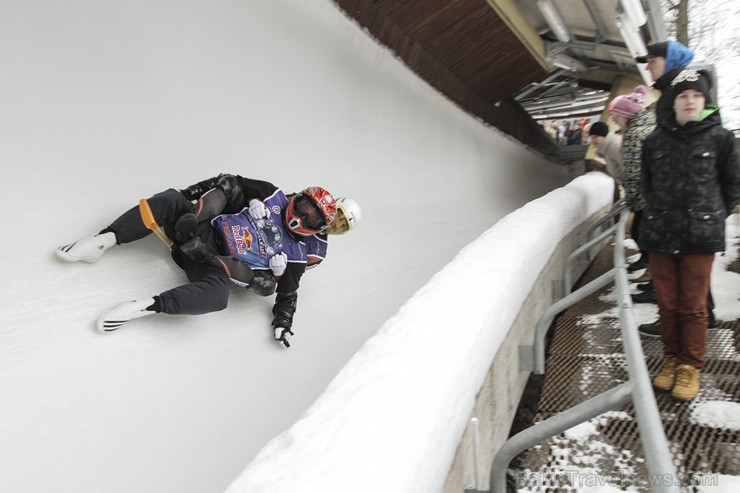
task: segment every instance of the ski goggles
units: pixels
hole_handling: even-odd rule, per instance
[[[295,199],[293,214],[298,217],[291,218],[289,226],[293,229],[302,228],[307,228],[319,231],[326,227],[326,220],[319,207],[314,201],[302,194],[298,194]]]

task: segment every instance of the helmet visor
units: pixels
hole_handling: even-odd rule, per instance
[[[351,229],[351,224],[347,217],[345,209],[342,207],[337,207],[337,213],[334,220],[325,230],[328,234],[338,235],[343,234],[347,232]]]
[[[295,204],[294,211],[295,215],[299,217],[302,223],[302,226],[315,230],[322,230],[326,225],[326,218],[317,204],[308,197],[302,194],[298,194],[295,199]]]

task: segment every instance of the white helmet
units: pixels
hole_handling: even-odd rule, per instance
[[[335,219],[329,225],[325,231],[329,234],[337,235],[346,233],[354,228],[358,224],[361,219],[361,210],[358,204],[354,200],[342,197],[336,199],[336,207],[337,211]]]

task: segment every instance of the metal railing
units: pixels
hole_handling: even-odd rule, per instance
[[[597,229],[601,228],[611,220],[616,217],[621,215],[621,213],[627,210],[627,206],[626,199],[621,199],[614,203],[610,211],[603,217],[598,220],[588,228],[586,239],[590,240]]]
[[[585,255],[586,261],[592,261],[591,252],[594,246],[599,244],[614,234],[618,226],[618,222],[605,229],[605,225],[613,221],[614,217],[626,210],[626,202],[624,199],[615,203],[612,207],[609,213],[597,221],[588,229],[586,237],[587,242],[569,255],[564,263],[563,278],[555,294],[558,299],[566,296],[570,294],[573,283],[572,279],[573,265],[579,258]],[[595,238],[593,238],[594,233],[601,228],[603,232]]]
[[[559,414],[534,425],[507,440],[495,456],[491,467],[490,480],[490,490],[465,489],[466,493],[506,493],[506,472],[511,461],[518,454],[544,440],[559,434],[576,425],[631,402],[634,407],[647,470],[652,477],[664,479],[651,486],[653,491],[664,492],[679,492],[677,469],[674,465],[647,369],[629,292],[624,245],[625,229],[629,212],[617,203],[608,217],[621,214],[616,230],[613,269],[568,295],[551,306],[538,320],[533,346],[520,346],[520,355],[530,354],[530,361],[522,360],[522,370],[542,374],[545,370],[545,341],[547,329],[557,314],[611,283],[615,281],[621,334],[627,366],[628,380]],[[597,224],[589,231],[589,235],[598,228]],[[608,219],[602,218],[599,225]]]

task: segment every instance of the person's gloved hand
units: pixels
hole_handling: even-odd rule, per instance
[[[249,202],[249,207],[248,211],[251,217],[255,220],[265,218],[269,213],[264,203],[257,199],[251,199]]]
[[[290,346],[290,342],[291,338],[294,334],[291,329],[278,326],[274,328],[274,336],[275,340],[281,343],[284,347],[289,348]]]
[[[269,259],[269,267],[275,277],[279,277],[283,275],[287,267],[287,254],[283,252],[275,255]]]

